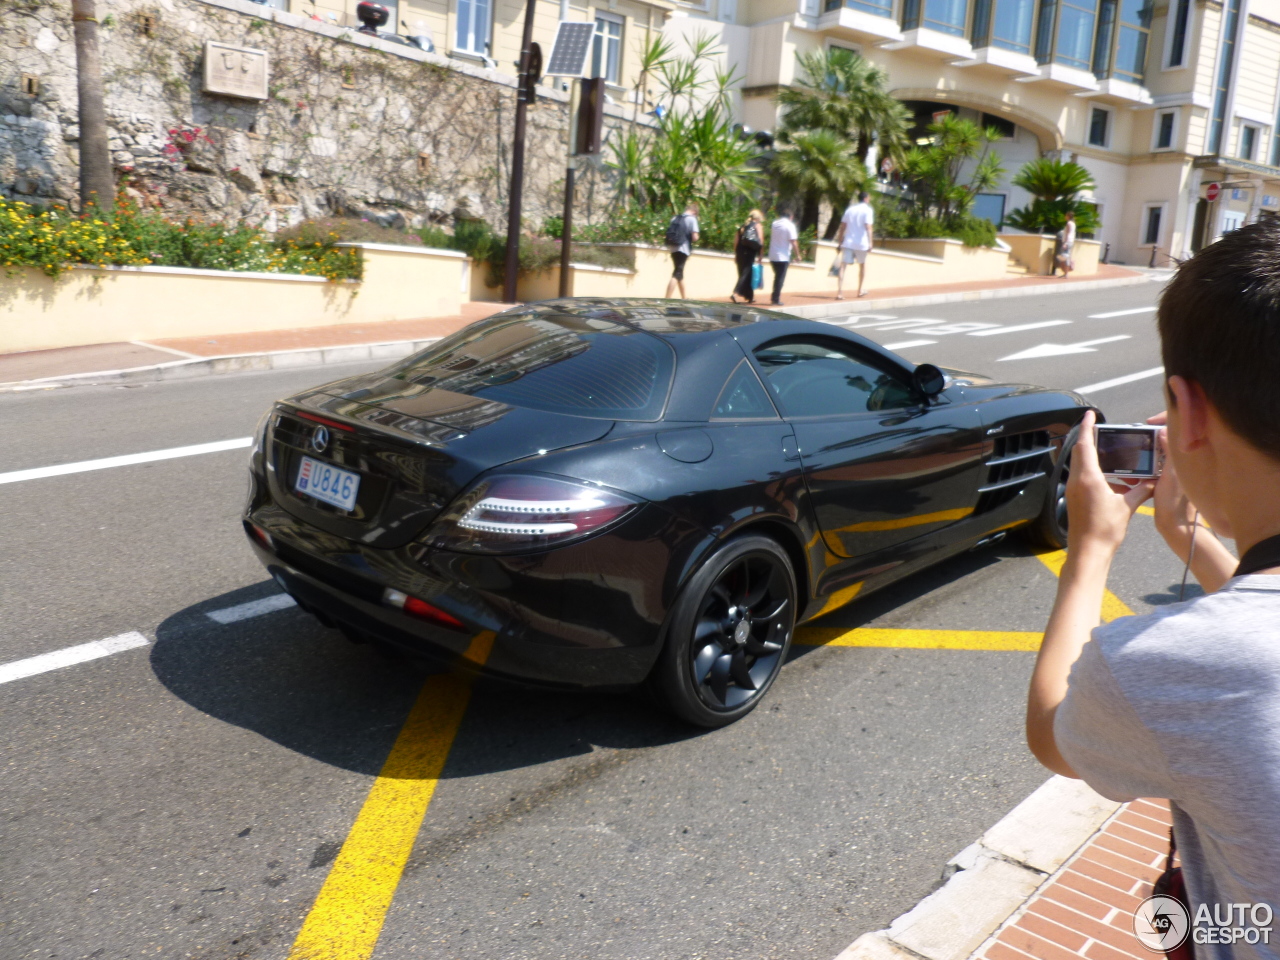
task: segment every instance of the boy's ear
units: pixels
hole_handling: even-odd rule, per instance
[[[1169,409],[1170,417],[1177,417],[1177,443],[1180,450],[1186,452],[1198,449],[1207,442],[1210,422],[1210,404],[1204,390],[1197,382],[1176,375],[1168,378],[1167,385],[1170,402]]]

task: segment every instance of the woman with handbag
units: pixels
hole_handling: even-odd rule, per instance
[[[743,302],[750,303],[754,302],[755,274],[755,264],[762,261],[763,238],[762,213],[753,208],[744,224],[738,229],[735,239],[735,259],[738,271],[738,282],[731,296],[731,300],[735,303]]]

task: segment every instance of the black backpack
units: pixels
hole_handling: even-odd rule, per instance
[[[741,237],[741,241],[746,244],[760,246],[762,243],[758,226],[754,220],[750,220],[744,227]]]
[[[665,242],[668,247],[675,248],[682,246],[690,242],[691,234],[687,221],[687,215],[682,213],[675,216],[670,222],[666,231]]]

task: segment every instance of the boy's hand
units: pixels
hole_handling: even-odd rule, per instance
[[[1066,490],[1069,522],[1069,549],[1076,552],[1098,550],[1110,557],[1124,540],[1129,521],[1139,505],[1151,497],[1155,484],[1153,480],[1141,481],[1131,486],[1121,484],[1122,492],[1114,490],[1102,472],[1098,460],[1094,434],[1096,415],[1089,409],[1080,424],[1080,434],[1071,456],[1070,473]]]

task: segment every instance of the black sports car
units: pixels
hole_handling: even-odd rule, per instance
[[[758,704],[783,665],[795,625],[1016,526],[1052,546],[1064,544],[1066,453],[1088,402],[1075,394],[914,365],[850,331],[752,308],[670,301],[577,299],[534,303],[479,322],[382,371],[335,382],[281,401],[265,417],[253,453],[245,528],[262,562],[302,607],[353,638],[458,657],[482,631],[494,635],[485,671],[515,680],[568,687],[619,687],[649,682],[679,716],[706,727],[730,723]]]

